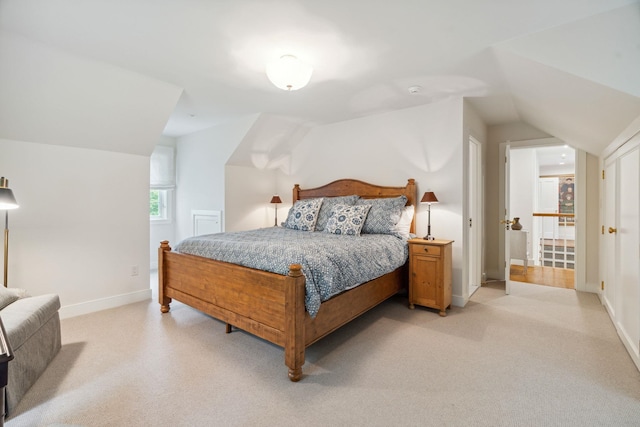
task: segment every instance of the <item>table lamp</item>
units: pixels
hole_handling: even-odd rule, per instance
[[[275,221],[274,226],[276,226],[278,225],[277,216],[277,205],[281,203],[283,203],[278,195],[274,195],[271,200],[270,203],[274,204],[275,212]]]
[[[427,203],[428,205],[428,224],[427,235],[423,238],[426,240],[435,240],[433,236],[431,235],[430,212],[431,204],[434,203],[438,203],[438,199],[437,198],[433,192],[425,192],[421,200],[421,203]]]

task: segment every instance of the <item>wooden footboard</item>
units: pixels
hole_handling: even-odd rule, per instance
[[[171,300],[175,299],[210,315],[215,318],[251,333],[284,348],[285,352],[285,363],[289,368],[289,377],[293,382],[301,379],[304,360],[305,281],[300,265],[295,264],[291,266],[288,276],[271,273],[191,255],[181,254],[172,252],[168,241],[162,241],[159,250],[159,302],[163,313],[169,312]]]

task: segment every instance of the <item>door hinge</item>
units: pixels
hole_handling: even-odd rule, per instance
[[[602,234],[604,235],[605,228],[603,224],[602,226],[601,233]]]
[[[605,288],[605,282],[603,281],[601,281],[601,290],[604,290]]]
[[[603,168],[602,173],[602,178],[604,181],[605,177],[605,171]]]

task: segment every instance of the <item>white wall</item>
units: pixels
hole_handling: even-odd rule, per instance
[[[8,180],[21,208],[10,211],[9,286],[24,288],[33,295],[59,293],[62,305],[61,316],[67,317],[150,298],[149,279],[149,229],[148,208],[149,157],[137,155],[24,142],[0,139],[0,170]],[[138,267],[138,275],[131,276],[133,265]]]
[[[535,202],[537,198],[538,172],[536,153],[535,148],[518,148],[510,150],[510,218],[519,217],[524,230],[529,232],[528,251],[530,260],[536,255],[532,245],[535,234],[533,211],[535,213]]]
[[[241,142],[256,119],[256,116],[251,116],[179,138],[177,144],[176,162],[177,166],[176,217],[176,231],[174,243],[192,235],[192,228],[191,210],[222,210],[223,231],[224,231],[227,214],[225,207],[225,189],[225,166],[228,159]],[[242,191],[254,183],[249,179],[240,178],[236,184]]]
[[[235,183],[245,186],[241,191],[225,191],[225,205],[227,212],[233,213],[226,217],[226,231],[237,231],[274,226],[275,212],[274,205],[269,203],[273,195],[277,193],[277,179],[275,170],[264,170],[248,167],[226,165],[225,179],[227,183]],[[291,203],[291,194],[280,194],[283,204],[278,205],[278,224],[285,220]],[[286,204],[287,208],[282,207]]]
[[[461,99],[453,99],[422,106],[313,128],[293,151],[289,175],[279,172],[278,187],[279,194],[290,194],[293,184],[298,183],[304,188],[316,187],[340,178],[351,178],[382,185],[405,185],[408,178],[416,179],[419,199],[425,191],[434,191],[440,202],[432,207],[431,216],[432,231],[436,238],[455,240],[453,251],[453,283],[454,305],[464,305],[462,288],[463,200],[463,103]],[[417,234],[424,237],[427,227],[427,206],[418,206],[416,220]]]
[[[536,190],[538,182],[538,175],[535,148],[515,148],[510,151],[510,170],[511,174],[510,181],[510,211],[511,217],[519,217],[524,230],[532,230],[533,218],[532,214],[535,210]]]

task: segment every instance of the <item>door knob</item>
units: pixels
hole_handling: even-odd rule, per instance
[[[612,227],[609,227],[608,230],[609,233],[612,234],[617,232],[617,229]]]

